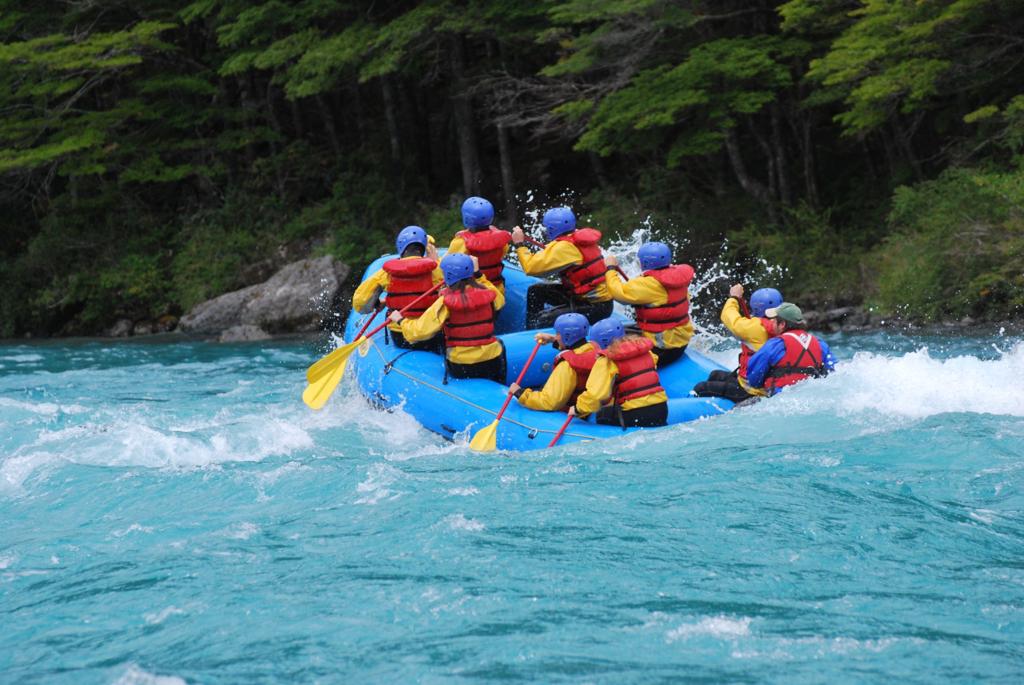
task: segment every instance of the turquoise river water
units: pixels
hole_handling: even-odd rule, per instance
[[[477,454],[420,429],[407,415],[376,412],[347,384],[321,413],[311,413],[300,402],[304,368],[320,355],[309,342],[228,346],[197,342],[0,344],[0,683],[102,683],[107,684],[409,682],[663,683],[1024,682],[1024,345],[1019,336],[989,330],[974,337],[882,334],[828,336],[841,362],[838,373],[741,412],[614,440],[523,454]]]

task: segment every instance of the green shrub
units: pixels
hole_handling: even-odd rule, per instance
[[[911,318],[923,320],[970,315],[996,318],[1009,316],[1024,304],[1024,277],[1020,271],[1024,259],[1024,171],[1006,172],[966,168],[948,170],[935,180],[898,188],[894,194],[889,220],[892,233],[870,256],[878,275],[877,303],[884,312],[903,311]]]

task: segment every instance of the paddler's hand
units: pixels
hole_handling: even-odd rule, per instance
[[[730,288],[729,293],[730,297],[737,298],[742,298],[744,293],[744,287],[740,284],[735,284]]]
[[[513,243],[516,247],[520,247],[524,244],[525,240],[525,234],[523,230],[520,226],[515,226],[511,233]]]
[[[544,332],[535,334],[535,342],[542,344],[549,344],[553,342],[557,339],[555,335],[548,333],[542,333]]]
[[[569,416],[574,417],[576,416],[576,410],[575,406],[570,406],[567,413]]]
[[[436,262],[439,261],[439,255],[436,246],[431,239],[428,243],[425,253],[426,257]]]
[[[616,268],[619,264],[617,258],[613,255],[607,255],[604,260],[605,264],[607,268]]]
[[[388,320],[394,324],[398,324],[402,321],[404,317],[400,311],[397,310],[392,312],[388,315]]]
[[[523,388],[517,383],[513,382],[509,387],[509,393],[518,398],[520,392]]]

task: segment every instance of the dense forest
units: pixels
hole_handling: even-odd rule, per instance
[[[802,303],[867,304],[909,319],[1008,318],[1024,307],[1024,0],[499,0],[461,1],[205,0],[0,0],[0,336],[96,333],[121,316],[136,320],[175,316],[205,298],[267,278],[269,268],[307,254],[332,253],[358,268],[388,248],[400,227],[417,222],[442,239],[458,228],[458,205],[470,193],[492,198],[506,227],[551,202],[569,200],[583,218],[613,235],[631,232],[646,216],[659,234],[681,241],[695,265],[716,257],[751,265],[760,260],[787,267],[781,284]]]

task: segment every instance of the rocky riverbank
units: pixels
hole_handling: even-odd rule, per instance
[[[335,302],[350,273],[349,266],[329,256],[299,260],[284,266],[264,281],[217,297],[199,304],[178,319],[168,315],[153,321],[118,320],[106,333],[108,337],[124,337],[178,331],[191,335],[213,337],[224,342],[259,340],[282,334],[318,331],[325,316],[335,309]]]

